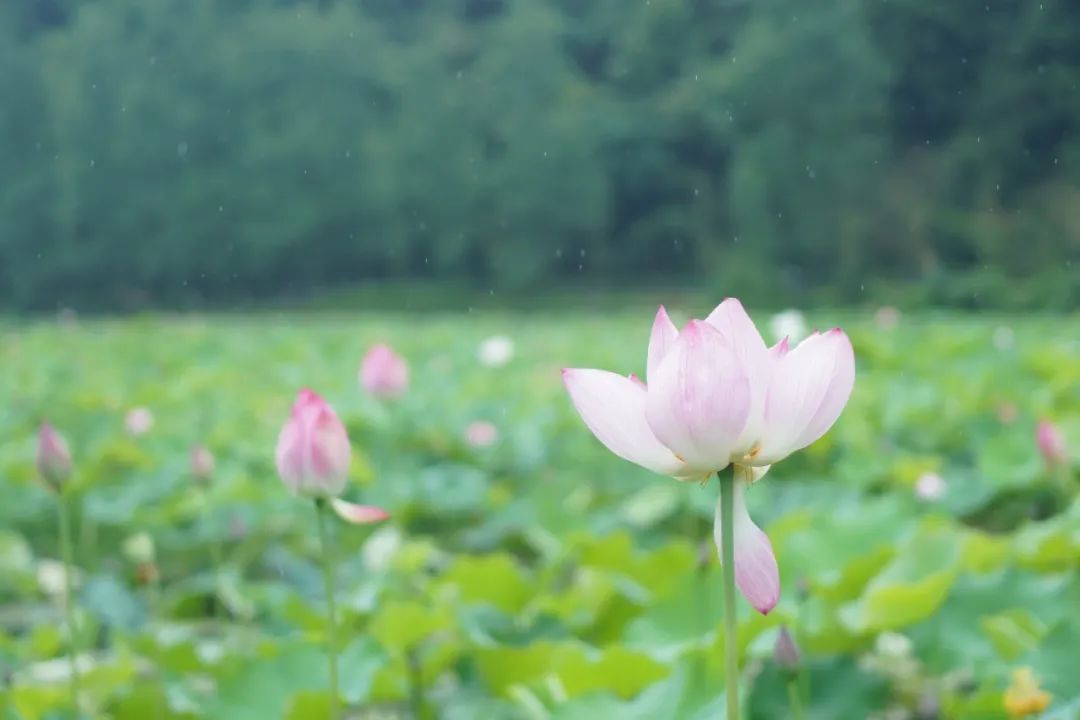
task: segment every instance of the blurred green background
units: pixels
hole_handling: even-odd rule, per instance
[[[1076,263],[1080,261],[1080,5],[1069,0],[651,0],[274,0],[6,0],[0,8],[0,301],[12,308],[132,309],[165,306],[200,307],[311,296],[361,283],[437,280],[473,290],[525,294],[555,285],[692,285],[774,305],[875,300],[977,307],[1077,307]]]

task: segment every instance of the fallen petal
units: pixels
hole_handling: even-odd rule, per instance
[[[359,525],[371,524],[385,520],[390,517],[389,513],[380,507],[350,503],[339,498],[332,498],[331,503],[332,507],[336,514],[348,523]]]

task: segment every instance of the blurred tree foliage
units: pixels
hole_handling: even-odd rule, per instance
[[[614,0],[6,0],[0,13],[0,299],[14,308],[180,306],[299,294],[367,279],[446,277],[500,290],[579,282],[692,283],[735,289],[764,303],[861,301],[870,298],[995,307],[1076,307],[1080,299],[1080,4],[1069,0],[655,0],[632,3]]]

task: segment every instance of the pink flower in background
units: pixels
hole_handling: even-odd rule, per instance
[[[345,428],[332,408],[317,393],[304,388],[299,393],[291,411],[290,417],[279,434],[276,450],[276,463],[278,472],[285,485],[296,494],[315,498],[338,497],[344,489],[351,459],[351,449]]]
[[[946,488],[945,482],[941,476],[936,473],[928,472],[921,475],[917,480],[915,486],[915,495],[920,501],[929,502],[933,502],[938,500],[945,494]]]
[[[215,468],[215,459],[211,452],[203,445],[197,445],[191,448],[190,459],[190,466],[191,472],[195,479],[202,483],[208,483],[212,476]]]
[[[481,420],[472,422],[466,427],[464,435],[467,443],[473,447],[482,448],[491,446],[497,440],[498,432],[496,427],[490,422]]]
[[[1044,419],[1039,422],[1036,431],[1036,444],[1048,466],[1065,465],[1068,461],[1068,451],[1065,436],[1053,422]]]
[[[406,361],[385,344],[377,344],[370,349],[362,360],[360,371],[360,383],[364,390],[376,397],[389,398],[400,396],[407,390],[409,382],[409,370]]]
[[[39,473],[48,486],[54,490],[58,490],[71,475],[72,463],[67,443],[64,439],[47,421],[41,425],[38,435],[38,443],[36,457],[36,464]]]
[[[154,417],[152,413],[148,408],[142,407],[137,407],[130,410],[125,417],[125,428],[129,435],[136,437],[143,435],[150,431],[154,424]]]
[[[767,472],[769,466],[819,439],[837,420],[853,389],[855,373],[854,354],[848,337],[839,329],[812,334],[792,349],[785,340],[769,349],[739,301],[729,297],[704,320],[691,320],[680,333],[661,306],[654,321],[647,357],[646,384],[636,378],[594,369],[564,369],[564,382],[577,411],[594,435],[616,455],[653,471],[683,480],[702,480],[734,463],[735,469],[735,577],[741,591],[758,611],[768,613],[779,598],[779,572],[770,541],[748,516],[743,491]],[[718,503],[714,536],[720,545],[720,507]]]
[[[886,330],[892,330],[899,324],[901,313],[896,307],[887,305],[879,308],[875,314],[874,319],[875,323],[879,329]]]

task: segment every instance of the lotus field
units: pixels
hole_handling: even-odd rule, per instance
[[[0,487],[0,720],[150,719],[713,720],[904,720],[1080,717],[1080,318],[901,312],[891,308],[772,315],[749,308],[765,343],[748,351],[740,316],[709,317],[714,302],[682,299],[669,304],[670,328],[651,304],[610,311],[422,313],[330,312],[144,316],[121,320],[56,317],[0,328]],[[735,559],[726,578],[717,540]]]

